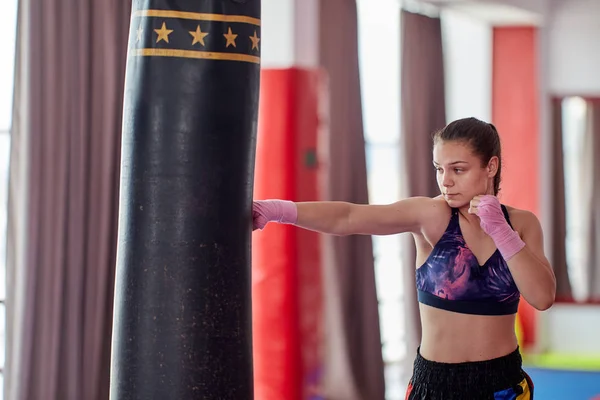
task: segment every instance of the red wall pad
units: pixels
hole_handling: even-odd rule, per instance
[[[311,393],[319,384],[321,368],[321,342],[322,297],[319,234],[284,225],[270,224],[263,231],[253,233],[253,329],[255,398],[263,400],[289,400],[312,399]],[[322,95],[320,70],[286,69],[262,69],[255,179],[255,199],[277,198],[298,201],[318,200],[318,165],[316,157],[319,106],[319,99]]]
[[[493,29],[493,77],[492,100],[493,121],[501,136],[503,149],[502,180],[500,198],[503,203],[534,212],[539,218],[539,114],[538,69],[537,58],[538,54],[537,27],[498,27]],[[535,344],[536,328],[536,310],[523,300],[518,308],[523,330],[523,346],[527,347]]]

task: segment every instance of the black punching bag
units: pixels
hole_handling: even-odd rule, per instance
[[[192,400],[253,400],[251,313],[251,219],[260,71],[260,0],[133,0],[124,101],[119,222],[110,400]]]

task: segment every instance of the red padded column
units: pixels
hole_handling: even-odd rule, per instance
[[[297,400],[310,398],[310,392],[319,384],[321,364],[321,326],[322,306],[319,234],[284,225],[269,224],[264,230],[253,234],[253,315],[255,398],[263,400]],[[316,157],[320,87],[320,71],[292,68],[288,69],[262,69],[258,134],[255,178],[255,199],[277,198],[298,201],[315,200],[319,198],[317,177],[318,165]]]
[[[532,211],[539,216],[539,116],[537,48],[537,27],[496,27],[493,31],[493,71],[492,104],[493,120],[501,136],[503,151],[501,202],[512,206]],[[535,344],[536,326],[536,311],[523,300],[519,309],[519,315],[523,329],[523,342],[526,347]]]

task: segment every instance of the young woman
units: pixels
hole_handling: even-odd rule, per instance
[[[501,149],[499,136],[494,126],[472,117],[453,122],[434,134],[433,163],[441,195],[433,198],[423,197],[406,198],[390,205],[361,205],[344,202],[293,202],[281,200],[255,201],[253,205],[253,229],[263,229],[268,222],[292,224],[305,229],[333,235],[385,235],[410,232],[414,238],[417,250],[416,281],[422,326],[422,336],[406,396],[408,400],[533,399],[533,384],[522,368],[522,362],[514,327],[520,296],[538,310],[547,310],[554,303],[556,283],[553,269],[544,255],[541,225],[535,215],[530,212],[502,205],[497,198],[501,176]]]

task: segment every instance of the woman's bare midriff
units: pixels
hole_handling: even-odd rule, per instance
[[[518,343],[515,332],[515,315],[501,316],[486,316],[463,314],[437,309],[420,303],[420,308],[422,328],[422,338],[420,350],[421,356],[428,360],[446,363],[456,363],[488,360],[509,354],[517,348]]]

